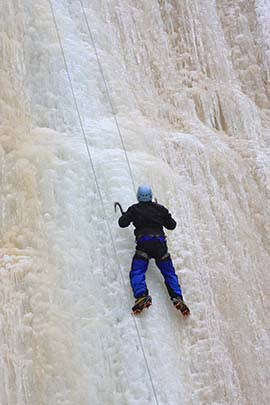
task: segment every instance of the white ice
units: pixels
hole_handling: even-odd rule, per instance
[[[268,314],[270,309],[270,114],[270,0],[182,0],[2,0],[0,19],[0,242],[0,405],[250,405],[270,405],[270,343]],[[120,229],[117,224],[119,213],[114,213],[113,201],[120,201],[125,209],[135,201],[135,189],[139,183],[150,183],[159,202],[167,206],[178,223],[176,231],[167,233],[169,248],[192,316],[187,321],[173,308],[158,270],[151,262],[147,275],[148,286],[153,298],[153,306],[136,319],[130,313],[133,299],[129,283],[129,268],[134,249],[133,229]]]

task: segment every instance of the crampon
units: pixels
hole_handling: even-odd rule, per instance
[[[180,311],[184,317],[188,317],[190,315],[190,311],[188,307],[185,303],[180,297],[177,297],[172,299],[174,305],[176,309]]]
[[[151,296],[147,295],[148,296],[143,296],[136,299],[135,304],[132,308],[132,313],[136,315],[141,313],[143,309],[148,308],[152,305],[152,300]]]

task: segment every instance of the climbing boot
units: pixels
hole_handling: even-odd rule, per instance
[[[135,304],[132,308],[133,314],[137,314],[141,313],[144,308],[149,308],[152,304],[152,299],[150,295],[144,295],[142,296],[137,298],[135,302]]]
[[[172,298],[173,305],[174,305],[176,309],[180,311],[184,317],[188,317],[190,315],[190,311],[188,307],[185,303],[183,299],[183,297],[179,296],[180,297],[176,297]]]

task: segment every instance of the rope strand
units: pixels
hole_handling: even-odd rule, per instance
[[[133,188],[135,194],[136,196],[136,189],[133,175],[127,152],[126,149],[123,138],[118,121],[115,111],[111,96],[110,95],[109,89],[100,60],[93,36],[88,19],[86,14],[84,5],[82,0],[79,0],[81,6],[85,21],[89,34],[96,57],[96,58],[102,78],[104,85],[107,97],[108,100],[110,105],[112,114],[114,118],[115,123],[119,136],[126,159],[130,176],[132,182]]]
[[[67,75],[76,111],[78,116],[80,127],[82,132],[93,174],[99,197],[102,207],[104,214],[105,222],[106,222],[112,244],[113,249],[116,259],[118,266],[122,284],[125,294],[130,305],[130,299],[125,287],[125,284],[120,262],[118,254],[115,245],[111,229],[106,212],[105,205],[102,196],[93,162],[82,120],[79,108],[75,94],[69,70],[67,63],[65,54],[56,19],[54,9],[51,0],[47,0],[49,1],[54,23],[64,63],[65,68]],[[159,405],[159,401],[157,395],[150,369],[146,355],[141,337],[134,314],[132,317],[144,360],[152,389],[155,399],[157,405]],[[126,154],[128,165],[130,172],[133,184],[134,190],[135,192],[135,188],[132,174],[128,159],[127,154]],[[121,134],[116,117],[115,117],[117,125],[121,139],[122,139]]]

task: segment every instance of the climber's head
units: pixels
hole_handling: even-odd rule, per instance
[[[137,198],[139,202],[148,202],[152,201],[152,191],[150,186],[146,185],[141,185],[138,187],[137,194]]]

